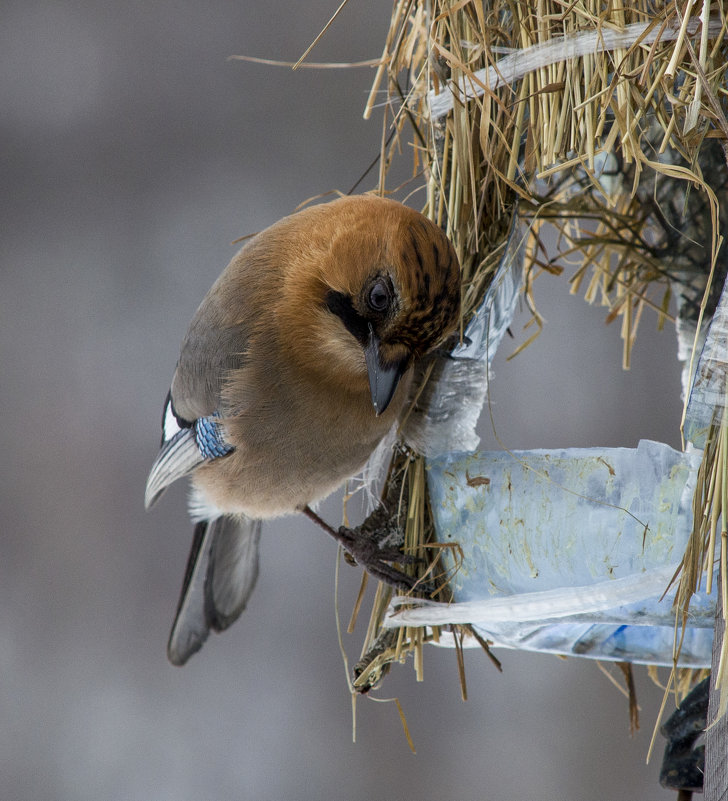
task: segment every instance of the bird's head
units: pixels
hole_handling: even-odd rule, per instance
[[[460,305],[460,268],[454,249],[439,227],[417,212],[396,202],[372,196],[356,196],[342,199],[311,209],[315,246],[303,255],[295,271],[300,282],[298,291],[310,313],[308,342],[320,361],[343,382],[368,382],[372,405],[376,414],[382,414],[390,403],[401,378],[412,364],[451,333],[457,324]]]

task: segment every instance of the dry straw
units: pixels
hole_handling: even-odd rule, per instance
[[[463,326],[479,303],[497,266],[514,214],[528,221],[531,235],[526,250],[526,295],[538,330],[542,326],[530,294],[533,280],[541,272],[561,273],[564,259],[576,266],[570,288],[607,307],[608,320],[621,320],[625,368],[645,309],[656,312],[660,324],[670,316],[670,298],[681,286],[700,287],[695,316],[704,314],[719,248],[719,224],[724,208],[728,124],[726,120],[726,6],[709,0],[642,0],[628,4],[591,0],[396,0],[385,44],[364,116],[368,116],[386,92],[378,191],[386,192],[389,165],[408,149],[412,155],[412,176],[426,183],[426,214],[446,230],[461,260],[463,272]],[[696,532],[681,579],[678,622],[684,623],[689,596],[712,561],[711,543],[718,538],[727,505],[728,427],[724,418],[717,420],[703,466],[703,489],[695,501]],[[407,549],[426,556],[430,578],[440,575],[440,598],[448,597],[429,510],[422,455],[402,450],[395,455],[389,478],[399,486],[394,512],[405,526]],[[363,691],[380,681],[391,662],[413,654],[418,679],[422,678],[422,642],[443,636],[439,630],[401,629],[395,636],[379,629],[390,592],[378,587],[356,685]],[[540,236],[548,225],[556,229],[559,255],[547,258]],[[725,531],[721,532],[723,562],[725,568]],[[469,631],[456,629],[456,643]],[[725,656],[721,676],[726,686]]]

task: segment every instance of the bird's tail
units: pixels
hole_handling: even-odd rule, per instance
[[[262,522],[239,516],[225,516],[196,523],[193,540],[176,615],[168,643],[168,658],[175,665],[182,665],[201,648],[211,630],[222,631],[231,625],[243,611],[255,585],[258,573],[259,552],[258,547]]]

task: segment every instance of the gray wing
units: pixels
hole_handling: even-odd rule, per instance
[[[220,439],[219,448],[205,451],[197,426],[219,412],[222,386],[229,372],[243,366],[247,339],[242,325],[228,323],[220,306],[221,288],[225,284],[216,284],[198,309],[182,344],[181,353],[165,405],[162,422],[162,446],[148,477],[145,495],[145,508],[150,509],[170,484],[192,472],[198,465],[229,450]]]
[[[145,493],[145,509],[153,506],[169,485],[178,479],[189,474],[200,464],[225,456],[234,449],[226,440],[224,430],[215,414],[197,419],[191,424],[181,421],[174,411],[170,393],[167,400],[163,422],[163,436],[161,448],[148,476]]]
[[[191,323],[183,342],[170,393],[176,415],[187,421],[210,415],[219,410],[221,392],[223,384],[230,371],[243,367],[248,338],[244,326],[229,320],[221,300],[225,293],[226,282],[220,281],[215,284],[198,309]]]
[[[211,630],[222,631],[231,625],[243,611],[255,585],[258,574],[258,549],[261,527],[260,520],[223,516],[210,521],[199,522],[196,527],[177,612],[168,643],[168,658],[173,664],[181,666],[202,647]]]
[[[145,492],[145,508],[150,509],[162,495],[166,487],[178,479],[188,475],[191,471],[205,460],[198,446],[193,428],[185,428],[180,430],[170,439],[162,443],[161,449],[151,469],[147,480]]]

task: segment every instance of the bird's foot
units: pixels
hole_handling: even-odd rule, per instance
[[[420,589],[426,589],[417,577],[409,575],[389,563],[395,562],[404,565],[410,565],[422,561],[419,557],[403,553],[399,548],[386,544],[386,538],[378,537],[370,531],[341,527],[337,530],[330,526],[318,515],[306,506],[302,511],[312,520],[325,530],[342,545],[346,553],[347,560],[360,566],[375,578],[397,589],[412,590],[416,585]]]
[[[353,560],[375,578],[395,588],[409,590],[413,589],[418,582],[417,578],[409,575],[394,567],[391,562],[402,564],[413,564],[422,560],[412,555],[403,553],[398,547],[380,547],[380,543],[369,535],[365,535],[356,530],[342,527],[335,532],[334,536]]]

